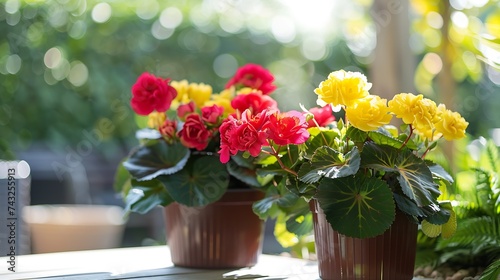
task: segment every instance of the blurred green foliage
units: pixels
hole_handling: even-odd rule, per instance
[[[298,107],[299,102],[309,107],[314,106],[313,89],[331,69],[353,67],[355,60],[345,43],[338,41],[330,45],[329,55],[324,60],[314,63],[304,58],[298,44],[284,44],[277,42],[267,30],[258,31],[242,28],[234,34],[225,31],[216,22],[220,20],[216,14],[206,19],[206,25],[193,24],[193,11],[200,8],[200,1],[135,1],[101,2],[93,0],[9,1],[0,2],[0,124],[1,130],[0,157],[13,157],[13,151],[24,150],[41,143],[52,150],[59,151],[76,144],[90,134],[94,137],[94,145],[102,152],[109,155],[127,151],[135,142],[133,136],[136,129],[133,113],[129,108],[130,88],[139,74],[146,70],[176,80],[184,79],[211,84],[216,92],[221,90],[228,77],[241,65],[248,62],[260,63],[274,71],[280,89],[273,95],[283,108]],[[171,23],[180,12],[182,16],[180,21]],[[106,130],[101,127],[103,123],[108,124]]]
[[[307,107],[315,106],[314,88],[333,70],[344,69],[368,72],[373,49],[376,45],[373,25],[369,10],[372,1],[359,0],[351,2],[319,1],[309,4],[278,1],[195,0],[169,1],[146,0],[141,1],[53,0],[0,0],[0,158],[12,158],[16,152],[26,150],[40,144],[53,151],[64,151],[70,147],[76,147],[81,140],[91,137],[97,150],[107,155],[127,152],[134,143],[135,119],[129,107],[130,87],[140,73],[147,71],[176,80],[184,79],[211,84],[216,92],[221,90],[226,80],[239,66],[249,62],[262,64],[275,74],[278,89],[273,96],[283,109],[298,108],[300,102]],[[481,24],[493,35],[498,33],[495,23],[499,18],[492,2],[480,7],[452,7],[450,34],[455,61],[452,70],[457,83],[457,110],[471,123],[467,131],[475,136],[487,134],[492,127],[500,127],[498,111],[500,74],[483,61],[490,59],[481,47],[473,42]],[[436,81],[439,65],[440,23],[447,18],[439,14],[441,7],[433,0],[411,0],[412,25],[410,46],[421,62],[416,70],[415,83],[418,91],[428,95],[440,94]],[[468,25],[464,28],[463,18],[468,19]]]

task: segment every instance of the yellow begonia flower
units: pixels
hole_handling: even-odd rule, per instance
[[[423,95],[415,95],[411,93],[401,93],[394,96],[393,99],[388,102],[389,111],[392,113],[398,118],[402,119],[405,124],[412,124],[415,118],[413,110],[415,104],[423,99]]]
[[[176,95],[175,101],[177,101],[180,103],[186,103],[186,99],[187,101],[189,99],[188,92],[189,84],[187,80],[182,80],[180,81],[171,81],[170,85],[175,88],[177,92],[177,97]]]
[[[192,83],[190,84],[189,85],[189,97],[196,105],[199,108],[203,107],[203,106],[210,98],[212,94],[212,87],[209,85],[201,83],[200,84]]]
[[[165,122],[166,118],[166,114],[163,112],[153,112],[148,115],[148,127],[155,129],[157,129]]]
[[[392,117],[389,113],[386,99],[382,99],[378,96],[374,96],[370,95],[365,98],[361,99],[346,108],[346,116],[349,122],[355,127],[361,130],[366,131],[372,131],[377,129],[383,125],[387,124],[391,121]]]
[[[459,113],[448,110],[445,106],[441,104],[438,108],[438,112],[439,118],[435,125],[437,131],[442,134],[444,138],[448,141],[458,139],[465,137],[465,131],[469,123],[465,121],[465,120]]]
[[[230,114],[235,112],[235,110],[231,105],[231,101],[233,97],[233,95],[234,89],[227,89],[225,90],[224,90],[218,94],[216,94],[212,95],[212,99],[206,102],[204,106],[208,106],[217,105],[224,108],[224,116],[226,116]]]
[[[186,80],[181,81],[171,81],[170,85],[176,89],[177,93],[174,104],[174,108],[180,104],[186,104],[193,101],[198,108],[201,108],[210,98],[212,94],[212,86],[201,83],[200,84],[194,83],[190,83]]]
[[[439,118],[437,111],[437,106],[435,102],[426,98],[422,98],[424,99],[419,99],[411,109],[414,115],[414,119],[412,124],[418,134],[432,141],[439,137],[436,132],[434,125]]]
[[[330,73],[327,79],[320,83],[319,87],[313,91],[318,95],[318,99],[317,103],[320,105],[330,104],[334,106],[342,105],[348,107],[354,104],[358,100],[363,98],[369,95],[368,91],[371,87],[371,83],[368,83],[366,76],[358,72],[347,72],[343,70],[341,70]]]

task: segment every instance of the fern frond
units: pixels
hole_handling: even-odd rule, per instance
[[[498,259],[497,259],[488,265],[488,266],[484,271],[480,277],[479,279],[482,280],[496,280],[500,279],[500,258]]]
[[[498,170],[498,163],[497,161],[499,158],[498,148],[492,140],[489,140],[486,146],[486,154],[489,162],[494,172],[500,172],[500,170]]]
[[[460,221],[456,233],[450,239],[439,239],[436,249],[441,250],[448,247],[464,247],[479,248],[483,249],[489,246],[500,246],[500,217],[483,216],[483,217],[470,218]]]

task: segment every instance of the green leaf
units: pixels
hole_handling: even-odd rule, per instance
[[[434,176],[445,180],[449,182],[449,183],[453,183],[454,181],[452,176],[440,165],[431,161],[427,160],[425,160],[426,163],[429,169]]]
[[[283,208],[292,208],[297,205],[298,201],[304,200],[294,193],[287,190],[285,186],[286,178],[283,178],[280,182],[277,187],[272,187],[267,190],[265,198],[253,204],[253,208],[254,212],[262,219],[266,219],[268,217],[276,217],[278,213],[283,212]]]
[[[287,176],[288,180],[286,182],[286,186],[287,190],[303,198],[307,201],[309,201],[314,195],[316,193],[317,187],[315,184],[305,183],[297,179],[296,177],[292,176]]]
[[[356,176],[351,176],[334,179],[324,178],[321,182],[316,197],[325,214],[327,221],[331,224],[332,228],[340,233],[351,237],[360,238],[367,238],[376,236],[381,234],[389,228],[395,219],[395,206],[392,193],[387,183],[380,179],[359,174]]]
[[[500,275],[500,258],[498,258],[495,260],[487,266],[487,267],[483,272],[480,279],[483,280],[498,280],[498,278]]]
[[[352,126],[351,126],[347,129],[346,136],[349,137],[352,141],[357,142],[365,142],[368,136],[368,133]]]
[[[374,142],[379,145],[386,145],[399,149],[402,147],[404,142],[385,134],[378,131],[372,131],[368,133],[369,138]]]
[[[164,185],[171,196],[175,201],[188,206],[204,206],[215,201],[219,200],[226,191],[229,184],[229,174],[224,164],[222,164],[217,156],[200,156],[191,156],[188,162],[184,168],[178,172],[170,175],[164,175],[157,177]]]
[[[369,142],[364,145],[362,156],[361,166],[375,169],[380,171],[395,172],[399,174],[398,181],[404,194],[411,199],[415,201],[418,207],[426,206],[435,203],[440,193],[438,186],[433,180],[432,173],[422,159],[414,155],[410,149],[397,149],[391,146],[385,145],[378,145],[372,142]]]
[[[309,209],[309,207],[308,206],[307,211],[303,211],[298,213],[296,213],[288,217],[286,221],[286,230],[298,236],[303,236],[309,234],[313,231],[313,221],[312,214]]]
[[[299,157],[299,149],[298,145],[289,145],[287,146],[281,146],[282,150],[279,152],[280,158],[284,166],[292,168],[298,161]],[[273,163],[262,167],[257,170],[257,174],[260,176],[271,175],[288,175],[289,173],[283,169],[279,163],[275,160],[266,159],[266,163],[273,162]]]
[[[353,149],[344,156],[330,147],[324,146],[317,149],[310,162],[304,163],[300,168],[298,174],[300,180],[306,183],[317,183],[322,177],[333,178],[344,177],[355,174],[358,171],[361,159],[357,147],[353,147]]]
[[[123,159],[118,166],[115,174],[113,187],[116,192],[121,192],[125,194],[127,193],[130,188],[130,184],[131,176],[127,170],[123,165],[123,162],[127,159]]]
[[[142,181],[143,180],[150,180],[159,176],[172,174],[182,169],[186,163],[190,155],[189,149],[179,143],[170,145],[164,141],[150,141],[147,143],[137,148],[123,164],[123,165],[135,179]]]
[[[255,168],[255,164],[253,164],[254,157],[246,158],[244,158],[241,152],[234,155],[232,155],[231,158],[234,162],[235,163],[239,166],[250,169],[254,169]]]
[[[231,160],[226,164],[229,174],[235,177],[241,181],[251,186],[257,187],[261,187],[261,185],[257,179],[257,176],[256,171],[239,165],[238,165],[235,161]]]
[[[265,198],[261,200],[255,202],[252,207],[254,213],[258,215],[260,219],[266,219],[269,217],[276,218],[281,212],[277,203],[281,196],[277,188],[271,186],[266,192]]]
[[[395,193],[393,193],[394,199],[398,208],[399,209],[409,215],[416,217],[427,217],[439,211],[439,207],[435,204],[431,204],[427,206],[422,207],[418,207],[415,202],[404,195]]]
[[[440,208],[439,211],[430,216],[424,219],[426,220],[430,223],[436,225],[440,225],[444,224],[449,221],[450,216],[450,212],[447,210],[443,208]]]
[[[165,206],[174,201],[169,195],[165,188],[158,180],[144,181],[138,181],[133,179],[131,182],[131,188],[126,197],[125,198],[125,211],[128,212],[132,211],[137,213],[144,214],[148,212],[157,206],[161,205]]]
[[[321,131],[311,140],[308,140],[307,145],[307,151],[306,149],[307,158],[311,158],[312,156],[318,148],[325,146],[331,147],[335,147],[339,146],[337,145],[335,140],[340,138],[340,132],[335,129],[331,129],[333,130]]]

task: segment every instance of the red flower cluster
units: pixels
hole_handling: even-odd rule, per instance
[[[223,164],[229,161],[230,155],[234,155],[240,151],[247,151],[254,157],[259,155],[263,146],[268,146],[274,144],[280,145],[297,144],[302,144],[308,139],[309,133],[307,130],[307,124],[305,116],[301,113],[296,111],[292,111],[281,113],[277,110],[269,110],[267,109],[253,116],[250,110],[245,110],[239,119],[232,115],[225,119],[219,129],[221,141],[220,142],[220,160]]]
[[[200,151],[205,149],[209,143],[217,134],[219,125],[220,125],[223,114],[223,108],[216,105],[201,107],[201,113],[197,112],[193,102],[193,104],[189,103],[193,106],[193,111],[189,112],[181,118],[185,120],[182,129],[177,132],[177,136],[183,145],[189,148],[193,148]],[[167,119],[165,122],[166,126],[171,121]],[[162,126],[159,131],[165,136],[169,137],[161,131]],[[185,107],[189,109],[189,106]]]
[[[315,107],[310,109],[309,112],[313,115],[313,119],[308,120],[308,127],[325,127],[335,121],[335,117],[333,113],[331,105],[326,105],[325,107],[319,108]]]
[[[310,109],[315,121],[311,120],[306,121],[305,115],[296,111],[292,111],[283,113],[279,111],[277,102],[268,95],[276,89],[273,75],[266,69],[259,65],[253,64],[248,64],[239,68],[232,79],[227,83],[226,88],[234,87],[238,89],[247,88],[233,96],[230,103],[236,112],[224,119],[224,108],[218,105],[205,106],[199,109],[193,101],[177,105],[175,120],[169,119],[165,113],[169,109],[177,95],[176,89],[169,84],[170,80],[157,77],[147,72],[140,75],[132,88],[131,106],[138,115],[147,115],[157,111],[149,117],[154,119],[157,125],[153,125],[167,142],[180,141],[184,146],[201,151],[206,149],[210,141],[220,136],[220,160],[225,163],[229,161],[230,156],[242,151],[247,151],[253,156],[258,156],[264,146],[281,146],[291,144],[303,144],[309,136],[307,128],[317,126],[325,126],[334,121],[331,107],[317,108]]]
[[[259,91],[255,91],[250,93],[237,95],[231,102],[232,107],[240,112],[242,112],[248,109],[254,114],[262,111],[266,109],[278,109],[277,102],[269,96],[263,94]]]
[[[225,87],[226,89],[232,86],[239,88],[243,87],[247,87],[258,90],[262,92],[262,94],[267,95],[274,91],[276,87],[273,83],[274,77],[268,70],[259,65],[255,64],[246,64],[246,65],[238,69],[233,78],[229,80]]]
[[[173,100],[177,96],[177,92],[173,87],[168,84],[170,80],[168,79],[162,79],[146,72],[139,76],[132,88],[131,108],[139,115],[147,115],[154,111],[163,112],[169,109]]]

